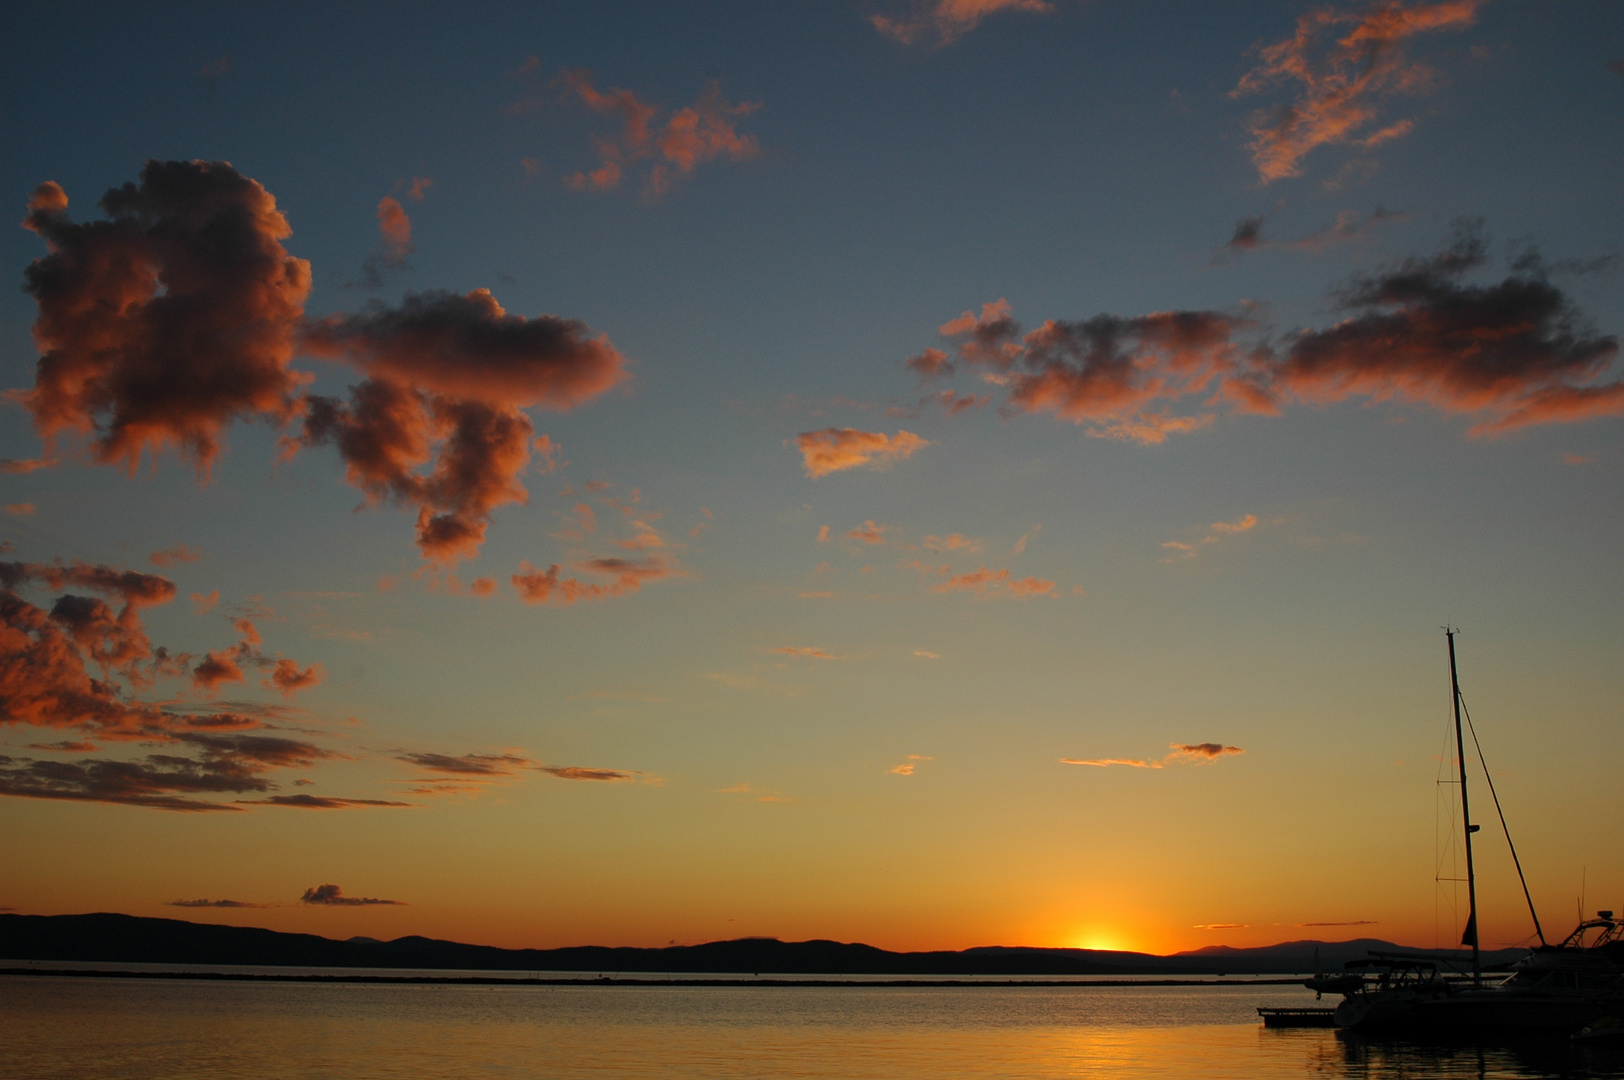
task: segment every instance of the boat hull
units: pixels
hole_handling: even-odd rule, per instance
[[[1339,1029],[1409,1033],[1469,1032],[1571,1034],[1608,1017],[1624,1013],[1624,993],[1543,994],[1490,988],[1476,989],[1466,988],[1443,994],[1377,993],[1351,995],[1338,1006],[1334,1015]]]

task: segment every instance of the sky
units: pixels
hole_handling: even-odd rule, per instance
[[[690,943],[755,935],[931,950],[994,944],[1171,950],[1364,937],[1448,947],[1466,919],[1459,872],[1446,625],[1456,627],[1461,689],[1547,933],[1560,937],[1583,907],[1624,907],[1624,865],[1604,839],[1624,813],[1624,562],[1624,214],[1624,28],[1614,4],[1480,0],[1222,5],[1096,0],[858,0],[815,4],[641,4],[12,6],[0,42],[7,135],[0,187],[21,226],[0,235],[0,508],[0,909],[37,914],[112,911],[382,939],[412,933],[513,947]],[[1473,752],[1483,945],[1524,943],[1533,929]]]

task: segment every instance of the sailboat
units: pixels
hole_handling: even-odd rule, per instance
[[[1400,1030],[1413,1034],[1477,1031],[1574,1033],[1610,1016],[1624,1015],[1624,924],[1609,910],[1599,911],[1556,945],[1546,943],[1508,828],[1505,833],[1540,944],[1515,965],[1509,978],[1485,980],[1480,957],[1473,838],[1481,826],[1471,823],[1454,628],[1447,629],[1468,892],[1469,912],[1461,943],[1471,948],[1471,977],[1452,979],[1439,969],[1439,959],[1424,955],[1374,954],[1370,960],[1349,962],[1348,973],[1360,976],[1333,1013],[1337,1027],[1360,1030]],[[1499,813],[1498,797],[1485,767],[1484,776]]]

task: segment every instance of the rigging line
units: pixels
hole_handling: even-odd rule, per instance
[[[1477,736],[1464,700],[1464,695],[1460,695],[1460,699],[1463,712],[1483,769],[1484,776],[1488,786],[1508,843],[1536,932],[1542,945],[1547,944],[1529,891],[1523,871],[1502,810]]]

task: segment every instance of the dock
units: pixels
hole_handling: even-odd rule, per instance
[[[1335,1027],[1334,1007],[1303,1006],[1305,1007],[1258,1007],[1257,1011],[1263,1021],[1265,1027],[1277,1028],[1290,1027]]]

